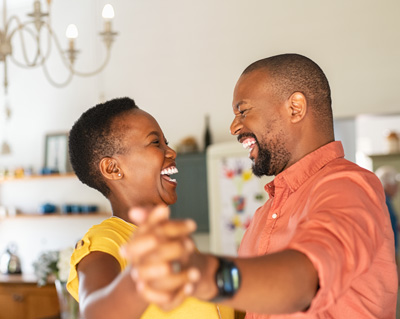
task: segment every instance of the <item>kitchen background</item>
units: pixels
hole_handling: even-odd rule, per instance
[[[398,99],[398,89],[400,81],[400,2],[395,0],[376,1],[372,0],[335,1],[303,0],[260,1],[220,0],[187,1],[179,0],[145,0],[125,1],[109,0],[115,11],[113,27],[118,34],[112,48],[110,62],[101,74],[87,78],[75,77],[67,87],[60,89],[49,84],[41,68],[27,70],[8,62],[9,86],[7,95],[0,88],[0,142],[7,141],[11,148],[11,154],[0,156],[0,171],[15,172],[19,167],[38,173],[44,166],[46,135],[68,131],[82,112],[99,102],[116,97],[129,96],[158,120],[172,146],[177,148],[182,140],[189,136],[194,138],[202,150],[206,113],[209,117],[214,145],[223,145],[234,140],[228,131],[232,117],[231,102],[233,88],[240,74],[247,65],[260,58],[285,52],[296,52],[310,57],[323,68],[331,84],[337,139],[343,140],[347,157],[372,170],[373,165],[368,154],[382,154],[388,151],[386,137],[389,131],[400,132],[400,107]],[[39,206],[49,202],[59,206],[68,203],[97,205],[101,212],[110,213],[108,202],[97,192],[84,186],[73,175],[57,178],[16,180],[0,183],[0,210],[10,215],[23,211],[24,216],[1,218],[0,223],[0,254],[11,241],[17,244],[24,273],[32,273],[32,263],[42,250],[61,249],[73,245],[91,225],[105,218],[106,214],[86,214],[74,219],[69,215],[36,217]],[[52,6],[52,25],[64,48],[69,44],[64,36],[66,25],[75,23],[80,31],[75,45],[80,51],[76,63],[77,68],[84,71],[95,69],[105,58],[104,46],[98,34],[104,28],[100,12],[107,1],[54,0]],[[8,0],[8,14],[17,14],[23,21],[32,9],[32,0]],[[68,76],[55,50],[48,66],[53,78],[62,81]],[[207,231],[197,233],[195,238],[201,250],[210,250],[210,238]],[[19,57],[20,44],[16,40],[14,46],[15,56]],[[6,108],[11,109],[11,117],[6,118]]]

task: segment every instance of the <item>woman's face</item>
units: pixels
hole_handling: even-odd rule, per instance
[[[126,151],[123,155],[119,154],[112,157],[117,159],[123,174],[120,184],[119,190],[124,199],[127,199],[130,205],[138,205],[145,206],[150,205],[165,204],[170,205],[175,203],[177,199],[176,188],[178,183],[169,176],[177,172],[175,160],[176,156],[176,152],[169,147],[163,133],[156,120],[149,114],[142,110],[138,109],[132,112],[125,114],[114,122],[121,131],[124,137],[122,142]]]

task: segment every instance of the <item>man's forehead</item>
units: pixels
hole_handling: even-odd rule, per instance
[[[234,109],[238,109],[242,105],[248,103],[248,99],[256,96],[260,94],[264,94],[269,90],[271,82],[268,81],[268,77],[265,71],[259,70],[255,70],[248,73],[243,74],[238,80],[234,90],[232,106]]]

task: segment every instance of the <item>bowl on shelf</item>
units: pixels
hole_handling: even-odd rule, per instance
[[[50,203],[46,203],[39,206],[39,212],[43,214],[47,214],[54,213],[58,210],[57,209],[56,205]]]
[[[62,213],[73,214],[84,214],[93,213],[98,211],[98,207],[97,205],[83,204],[80,205],[76,204],[66,204],[62,205]]]
[[[84,213],[93,213],[98,211],[98,206],[96,205],[81,205],[81,212]]]

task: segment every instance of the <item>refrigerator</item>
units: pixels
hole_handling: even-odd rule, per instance
[[[266,177],[258,178],[253,174],[251,169],[252,163],[248,156],[248,150],[244,149],[240,143],[236,142],[228,142],[209,145],[207,149],[206,159],[207,163],[207,179],[210,233],[209,241],[210,245],[210,252],[222,255],[236,256],[240,242],[250,222],[253,215],[257,208],[263,205],[268,198],[268,194],[264,189],[265,184],[273,180],[273,177]]]

